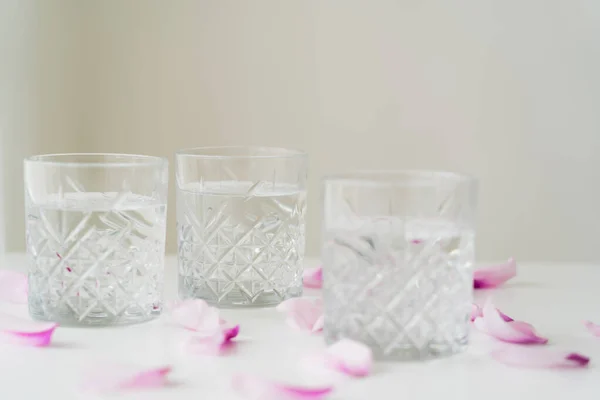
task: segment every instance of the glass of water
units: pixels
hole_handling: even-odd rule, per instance
[[[200,298],[220,307],[255,306],[271,306],[302,294],[302,279],[305,233],[307,156],[304,152],[278,148],[254,147],[211,147],[180,150],[176,155],[178,260],[179,264],[179,294],[181,298]]]
[[[423,359],[453,354],[461,351],[467,347],[473,282],[472,271],[474,259],[474,225],[477,185],[474,179],[463,175],[441,172],[409,171],[405,172],[365,172],[328,177],[324,183],[324,215],[322,256],[324,277],[325,337],[328,344],[343,338],[357,340],[370,346],[377,358],[403,360]]]
[[[151,319],[159,315],[162,309],[162,300],[168,167],[166,159],[148,156],[115,154],[57,154],[34,156],[25,160],[26,237],[29,268],[29,310],[32,317],[41,320],[48,320],[68,325],[109,325],[135,323]]]

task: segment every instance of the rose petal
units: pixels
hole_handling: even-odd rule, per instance
[[[206,335],[191,337],[187,344],[187,348],[194,353],[206,355],[220,355],[232,345],[232,340],[239,335],[240,325],[230,326],[224,321],[218,331],[211,335]]]
[[[474,289],[491,288],[496,287],[504,283],[515,276],[516,276],[516,261],[511,257],[506,263],[479,268],[474,271]]]
[[[371,370],[373,362],[373,358],[371,349],[362,343],[347,339],[342,339],[326,349],[325,357],[326,365],[336,370],[351,376],[360,377],[367,376]]]
[[[499,340],[506,342],[520,344],[546,344],[548,339],[537,335],[535,329],[529,324],[519,321],[507,321],[495,307],[489,302],[482,308],[482,316],[475,319],[474,324],[477,329]]]
[[[512,346],[495,351],[491,354],[494,359],[508,365],[535,368],[579,368],[587,366],[590,360],[589,358],[580,354],[553,350],[546,348],[531,348],[519,346]]]
[[[284,384],[246,374],[241,374],[233,377],[232,382],[233,388],[243,397],[250,400],[300,400],[305,399],[314,400],[323,399],[329,395],[334,389],[330,386],[313,387],[315,388]]]
[[[0,301],[4,301],[9,302],[23,304],[27,303],[28,287],[28,282],[27,275],[22,273],[6,270],[0,270]]]
[[[237,337],[240,330],[240,325],[231,325],[219,317],[218,309],[210,306],[203,300],[187,300],[170,306],[172,321],[178,325],[197,333],[197,335],[187,340],[185,344],[188,350],[197,353],[208,355],[219,355],[225,348],[229,347],[233,338]]]
[[[304,270],[303,277],[303,285],[308,288],[316,288],[318,289],[322,288],[323,280],[323,274],[322,267],[318,267],[314,268],[309,268]]]
[[[600,325],[594,323],[590,321],[589,321],[584,322],[584,323],[587,329],[594,335],[600,337]]]
[[[83,385],[84,389],[89,390],[102,392],[124,390],[146,389],[163,387],[168,384],[168,376],[172,370],[172,366],[163,366],[155,368],[141,369],[136,367],[120,365],[111,365],[98,368],[88,374],[84,381]]]
[[[287,314],[287,321],[289,325],[297,329],[314,332],[322,331],[324,322],[323,315],[323,307],[321,299],[300,298],[294,298],[285,301],[278,305],[276,309]]]
[[[500,311],[501,310],[496,309],[496,310],[499,314],[502,319],[507,322],[513,322],[514,320],[514,319]]]
[[[482,317],[483,316],[481,308],[477,304],[473,303],[472,302],[472,307],[471,311],[470,320],[473,321],[478,317]]]
[[[224,330],[211,336],[197,336],[190,339],[189,343],[189,347],[194,353],[209,355],[221,355],[223,351],[230,348],[234,343],[232,339],[238,335],[239,329],[239,325],[225,330]]]
[[[186,300],[171,307],[171,318],[174,323],[186,329],[198,332],[205,332],[210,335],[211,335],[219,330],[221,325],[218,310],[215,308],[208,305],[204,300],[197,299],[195,300]]]
[[[470,320],[473,321],[478,317],[484,316],[483,315],[481,307],[474,303],[472,305],[471,315]],[[500,310],[496,309],[504,321],[510,322],[514,320],[509,316],[501,312]]]
[[[224,342],[223,335],[217,334],[216,335],[207,337],[194,337],[190,338],[187,342],[186,350],[190,352],[195,354],[208,355],[216,356],[221,355],[222,351],[226,348],[229,342]]]
[[[310,331],[314,333],[322,331],[324,327],[324,315],[321,314],[317,319],[313,326],[312,330]]]
[[[240,327],[239,325],[234,325],[236,326],[227,327],[223,327],[223,342],[225,343],[230,341],[239,335]]]
[[[168,383],[167,379],[168,375],[172,371],[172,367],[168,366],[158,368],[142,371],[136,374],[126,381],[122,382],[121,387],[128,389],[133,389],[159,387],[164,386]]]
[[[0,317],[0,338],[7,343],[38,347],[45,347],[49,345],[53,334],[59,324],[48,322],[38,322],[3,314]]]

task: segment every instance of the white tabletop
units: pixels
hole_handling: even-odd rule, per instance
[[[498,363],[487,356],[492,340],[474,331],[469,352],[453,357],[427,362],[399,363],[377,363],[373,375],[363,379],[339,381],[332,399],[458,399],[462,400],[525,399],[538,397],[546,400],[571,398],[600,399],[600,338],[594,337],[583,328],[582,321],[589,319],[600,323],[600,265],[526,263],[519,265],[518,277],[502,288],[475,292],[478,303],[491,294],[500,309],[513,317],[533,324],[541,334],[550,338],[551,346],[584,354],[592,358],[589,368],[577,370],[533,370],[510,367]],[[113,328],[59,328],[55,333],[52,346],[47,348],[0,347],[0,399],[88,399],[78,388],[82,370],[95,363],[135,363],[142,366],[174,365],[173,385],[164,389],[119,394],[115,398],[132,399],[170,399],[234,400],[239,398],[229,387],[230,376],[239,372],[249,372],[293,381],[298,378],[298,361],[307,351],[315,351],[324,347],[322,337],[292,330],[285,324],[283,316],[272,309],[253,309],[249,310],[222,310],[224,319],[241,324],[241,333],[235,353],[220,357],[211,357],[187,354],[181,349],[178,331],[159,320],[144,324]],[[174,296],[176,260],[172,257],[167,257],[168,295]],[[4,268],[23,269],[24,255],[7,255]],[[18,307],[25,315],[27,307],[3,304],[0,309]],[[312,290],[307,295],[317,295],[318,291]]]

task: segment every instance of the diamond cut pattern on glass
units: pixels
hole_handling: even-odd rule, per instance
[[[115,203],[103,204],[102,210],[85,208],[91,205],[86,193],[76,193],[77,208],[62,203],[56,206],[28,207],[27,245],[30,257],[30,311],[34,317],[58,321],[65,324],[97,324],[137,322],[148,319],[160,312],[163,274],[165,206],[139,205],[122,206],[125,199],[136,201],[129,192],[116,195]]]
[[[202,298],[212,303],[227,305],[259,305],[276,304],[290,297],[301,293],[301,262],[304,251],[304,228],[305,192],[295,192],[270,196],[251,193],[241,196],[213,195],[205,193],[186,193],[181,190],[178,194],[178,235],[179,251],[180,295],[185,298]],[[259,186],[254,184],[249,187],[255,191]]]
[[[473,240],[472,233],[453,230],[432,231],[416,242],[405,239],[412,236],[403,229],[393,234],[387,230],[379,231],[373,227],[383,226],[379,223],[365,226],[352,234],[346,232],[342,237],[335,233],[324,243],[324,293],[326,313],[325,330],[327,341],[332,342],[344,337],[364,342],[372,347],[376,355],[381,358],[423,358],[452,353],[465,346],[468,338],[468,320],[472,282],[471,267]]]

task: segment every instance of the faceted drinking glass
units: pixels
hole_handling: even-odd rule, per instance
[[[181,150],[176,155],[177,201],[177,224],[179,275],[179,293],[181,298],[200,298],[222,307],[277,305],[285,299],[302,295],[302,266],[305,244],[305,227],[307,156],[303,152],[285,149],[260,147],[214,147]]]
[[[369,172],[340,175],[327,178],[324,183],[324,213],[322,254],[324,279],[325,337],[329,344],[345,337],[362,342],[371,347],[376,357],[382,359],[422,359],[452,354],[463,350],[467,346],[473,282],[472,269],[474,258],[474,225],[477,185],[475,180],[463,175],[441,172],[409,171],[405,172]]]
[[[161,314],[162,302],[168,168],[166,159],[148,156],[116,154],[57,154],[35,156],[25,160],[26,241],[29,266],[29,312],[34,319],[53,321],[69,325],[107,325],[135,323],[151,319]]]

